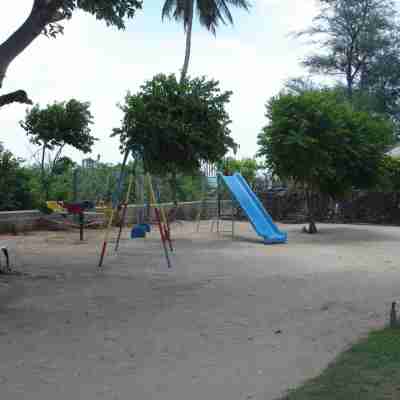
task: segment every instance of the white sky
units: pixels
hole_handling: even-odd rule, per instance
[[[38,38],[10,67],[1,93],[24,88],[33,100],[43,105],[53,102],[75,98],[82,101],[90,101],[95,121],[92,132],[99,140],[94,147],[93,156],[100,154],[103,162],[117,162],[121,158],[118,148],[118,140],[109,137],[113,127],[119,127],[121,114],[116,104],[122,100],[127,90],[135,92],[143,82],[158,73],[178,73],[182,65],[184,53],[184,37],[182,27],[174,22],[161,22],[160,13],[162,1],[144,0],[144,7],[133,20],[129,21],[127,31],[118,31],[86,14],[77,13],[65,25],[65,35],[56,39]],[[234,91],[229,109],[233,122],[231,126],[233,136],[240,146],[239,156],[254,156],[257,150],[257,134],[266,122],[264,115],[266,101],[281,89],[286,79],[306,74],[299,62],[311,49],[288,34],[308,26],[316,12],[316,0],[255,0],[250,14],[233,10],[235,24],[234,28],[221,26],[215,37],[197,26],[193,32],[191,62],[188,73],[193,76],[202,75],[219,80],[223,89]],[[0,109],[0,141],[15,154],[29,161],[36,148],[28,141],[18,122],[24,118],[26,106],[15,104]],[[2,0],[4,4],[0,16],[0,43],[21,24],[29,12],[33,0]],[[77,162],[86,157],[77,152],[67,151]]]

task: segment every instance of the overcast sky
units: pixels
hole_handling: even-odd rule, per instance
[[[160,13],[163,1],[153,0],[144,0],[144,7],[133,20],[128,21],[126,31],[119,31],[108,27],[88,14],[77,12],[65,25],[65,34],[57,39],[39,38],[10,66],[2,92],[24,88],[33,100],[42,104],[74,98],[92,103],[91,109],[95,119],[93,134],[100,139],[94,148],[93,157],[100,153],[102,161],[117,162],[121,158],[118,148],[118,140],[109,137],[112,129],[120,124],[121,114],[116,104],[122,100],[127,90],[135,92],[143,82],[158,73],[178,73],[183,61],[185,41],[182,26],[172,21],[161,22]],[[254,156],[257,150],[257,134],[266,121],[264,115],[266,101],[280,90],[286,79],[306,74],[300,65],[300,60],[311,49],[303,43],[289,36],[290,32],[309,26],[317,9],[315,0],[253,0],[253,6],[249,14],[234,9],[235,27],[220,26],[216,38],[196,24],[193,34],[191,63],[189,69],[190,76],[202,75],[219,80],[223,89],[233,91],[229,112],[233,122],[231,126],[233,136],[240,146],[239,156]],[[24,117],[26,106],[14,104],[0,109],[0,139],[9,150],[29,161],[36,148],[27,140],[18,122]],[[0,16],[0,43],[23,22],[29,12],[33,0],[2,0],[3,4]],[[86,156],[69,151],[68,154],[78,161]]]

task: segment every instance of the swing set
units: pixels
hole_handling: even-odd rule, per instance
[[[133,185],[134,171],[130,172],[126,195],[124,201],[120,202],[121,195],[124,177],[124,170],[129,153],[128,150],[125,154],[121,168],[120,175],[114,200],[109,215],[99,259],[98,268],[102,268],[109,243],[114,219],[116,214],[120,213],[119,223],[117,236],[115,244],[114,251],[118,252],[123,229],[127,215],[128,204]],[[154,208],[156,220],[159,231],[164,253],[168,268],[172,267],[170,255],[174,250],[171,238],[170,226],[164,209],[159,202],[160,199],[156,197],[151,175],[148,172],[145,177],[145,186],[147,186],[148,198],[148,209]],[[141,221],[132,228],[131,235],[131,239],[142,238],[151,230],[150,223],[144,223],[141,217]]]

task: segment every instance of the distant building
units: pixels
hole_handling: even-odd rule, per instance
[[[100,155],[98,155],[97,158],[97,160],[95,160],[89,157],[90,158],[84,159],[82,161],[82,167],[85,168],[93,168],[97,166],[97,165],[100,161]]]

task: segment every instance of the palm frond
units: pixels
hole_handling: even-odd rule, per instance
[[[234,6],[248,11],[252,5],[246,0],[197,0],[196,3],[197,14],[200,24],[210,31],[215,34],[216,30],[220,23],[226,24],[234,24],[233,17],[230,10],[230,6]]]
[[[176,5],[176,0],[166,0],[163,6],[162,11],[162,20],[164,20],[166,18],[171,18],[174,12],[173,13],[173,9]]]

